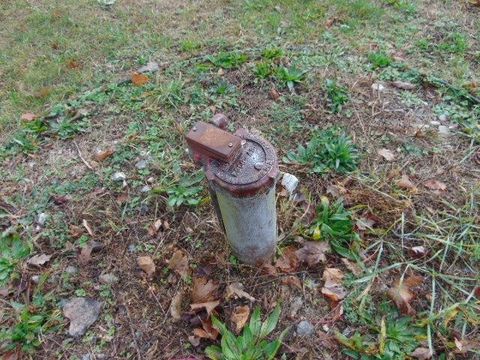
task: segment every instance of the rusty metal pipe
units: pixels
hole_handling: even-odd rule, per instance
[[[186,137],[191,153],[196,160],[202,164],[208,180],[217,215],[232,249],[239,260],[245,263],[254,265],[269,261],[274,254],[277,240],[277,230],[275,196],[275,185],[279,173],[277,156],[275,150],[271,144],[261,137],[251,133],[244,129],[237,130],[234,135],[209,124],[198,122],[192,129]]]

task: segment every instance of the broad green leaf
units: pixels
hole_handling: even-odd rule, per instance
[[[270,334],[275,328],[278,322],[280,314],[280,306],[277,305],[272,313],[262,325],[260,333],[260,338],[264,338]]]
[[[252,315],[249,323],[249,327],[254,337],[259,336],[260,332],[261,325],[260,312],[260,308],[257,307],[254,311]]]

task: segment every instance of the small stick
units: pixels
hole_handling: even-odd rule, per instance
[[[94,172],[95,172],[94,168],[86,161],[82,155],[80,150],[76,142],[74,140],[73,142],[77,150],[79,156],[82,161],[87,167],[89,169]]]

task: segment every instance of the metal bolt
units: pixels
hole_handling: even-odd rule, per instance
[[[254,166],[256,170],[260,170],[264,167],[264,163],[260,162],[258,162],[254,164]]]
[[[230,142],[228,145],[229,147],[233,147],[233,143]]]

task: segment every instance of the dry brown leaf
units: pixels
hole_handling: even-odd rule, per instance
[[[237,306],[232,313],[231,317],[231,321],[235,324],[235,331],[237,334],[242,330],[246,323],[249,317],[250,313],[250,309],[248,305],[244,305],[246,306]]]
[[[111,156],[115,153],[115,149],[113,148],[109,148],[104,150],[96,152],[94,156],[94,158],[97,162],[101,162],[105,160]]]
[[[20,359],[19,351],[17,350],[13,351],[11,351],[3,354],[1,358],[3,360],[16,360]]]
[[[51,259],[52,255],[40,254],[38,255],[36,255],[27,260],[27,264],[30,265],[37,266],[41,266],[45,264]]]
[[[212,340],[216,340],[219,334],[218,330],[214,328],[210,319],[206,319],[208,320],[202,321],[202,328],[195,328],[193,332],[196,337],[208,339]]]
[[[336,268],[325,268],[322,279],[325,281],[324,287],[321,290],[322,294],[323,294],[329,299],[334,302],[337,302],[343,299],[347,294],[347,292],[343,286],[342,282],[344,275],[342,271]]]
[[[417,359],[422,360],[426,360],[431,358],[432,357],[432,353],[429,348],[422,347],[418,347],[410,356],[411,356]]]
[[[181,319],[182,312],[181,307],[182,302],[183,298],[183,291],[178,291],[174,296],[171,302],[170,308],[170,312],[172,316],[173,319],[177,320]]]
[[[226,289],[226,292],[225,297],[227,301],[233,297],[236,298],[243,298],[247,299],[251,301],[256,301],[256,299],[242,289],[244,289],[244,285],[238,282],[234,282],[234,283],[228,285]]]
[[[283,249],[283,255],[276,261],[275,266],[281,271],[285,273],[289,273],[297,271],[299,267],[299,260],[296,254],[296,249],[293,247],[289,246],[289,247]]]
[[[29,122],[35,120],[37,117],[37,115],[33,113],[25,113],[21,115],[21,120]]]
[[[358,219],[355,224],[358,230],[364,231],[370,229],[375,225],[376,221],[372,216],[365,216]]]
[[[69,229],[69,233],[72,238],[76,239],[80,237],[83,233],[84,231],[80,226],[74,225],[70,225]]]
[[[281,96],[278,91],[274,88],[272,88],[269,93],[270,97],[275,101],[279,101],[278,100],[280,97]]]
[[[457,348],[457,352],[456,350],[455,353],[465,354],[471,351],[479,351],[480,349],[480,340],[477,339],[473,340],[464,339],[462,340],[455,338],[455,344]]]
[[[427,249],[423,246],[416,246],[411,248],[412,254],[414,256],[418,258],[424,257],[427,253]]]
[[[131,79],[132,82],[134,86],[142,86],[149,82],[149,78],[146,75],[139,73],[136,72],[132,74]]]
[[[148,277],[150,277],[155,273],[156,267],[154,262],[150,256],[141,256],[137,258],[137,265],[146,273]]]
[[[400,81],[396,81],[392,82],[392,85],[397,88],[404,90],[412,90],[416,88],[416,85],[408,82]]]
[[[148,227],[148,235],[152,237],[156,235],[162,227],[162,223],[163,224],[161,219],[157,219],[155,222]]]
[[[217,298],[217,294],[219,285],[212,280],[210,280],[204,277],[197,277],[193,279],[192,298],[193,303],[201,303],[213,300]]]
[[[446,184],[440,181],[433,179],[427,180],[429,181],[424,182],[424,186],[431,190],[445,191],[447,188]]]
[[[383,148],[379,150],[376,152],[386,160],[389,161],[393,161],[395,158],[395,154],[390,150]]]
[[[291,275],[282,278],[281,281],[282,284],[285,285],[302,290],[302,283],[300,279],[296,276]]]
[[[342,261],[348,270],[349,270],[356,276],[360,276],[363,272],[359,265],[356,265],[358,264],[352,262],[345,258],[342,258]]]
[[[412,275],[403,280],[401,279],[396,280],[393,285],[388,291],[389,297],[394,301],[396,305],[403,314],[411,315],[415,315],[415,310],[411,307],[410,302],[414,299],[415,293],[411,290],[423,283],[423,277],[416,275]]]
[[[78,260],[80,264],[85,265],[91,260],[92,247],[88,245],[82,248],[80,253],[78,256]]]
[[[331,250],[329,243],[324,241],[308,241],[304,243],[302,248],[296,251],[296,255],[299,260],[308,264],[308,266],[313,266],[321,262],[323,263],[326,262],[326,258],[325,254],[330,252]]]
[[[409,176],[404,174],[401,177],[396,183],[399,188],[407,190],[416,190],[416,188],[412,181],[410,180]]]
[[[176,272],[184,279],[188,278],[189,274],[189,270],[188,257],[182,250],[177,250],[172,256],[168,263],[168,267],[172,270]]]
[[[263,265],[262,263],[261,270],[262,274],[268,275],[271,276],[276,276],[277,274],[276,268],[274,266],[269,263],[264,263]]]
[[[194,303],[190,305],[191,309],[192,310],[196,310],[205,309],[208,315],[210,315],[215,308],[220,304],[220,301],[218,300],[214,300],[216,301],[211,301],[200,303]]]
[[[0,288],[0,297],[7,297],[9,294],[9,289],[7,288]]]

